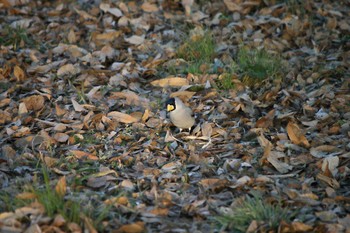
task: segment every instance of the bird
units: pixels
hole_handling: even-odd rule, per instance
[[[179,98],[175,97],[173,98],[169,98],[166,103],[166,108],[169,113],[170,119],[173,124],[180,129],[180,133],[183,129],[189,129],[190,132],[192,127],[195,123],[195,118],[193,117],[193,113],[191,109],[182,102]]]

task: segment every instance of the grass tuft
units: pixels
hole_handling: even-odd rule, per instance
[[[211,33],[205,33],[204,35],[200,35],[194,36],[188,39],[181,45],[177,51],[177,57],[185,60],[188,62],[188,66],[181,72],[186,73],[200,74],[205,73],[210,68],[210,64],[213,59],[215,52],[215,45],[214,40]]]
[[[33,46],[34,42],[30,37],[27,32],[26,29],[19,27],[13,28],[9,26],[8,26],[1,32],[0,33],[0,45],[9,46],[13,46],[15,50],[20,47],[24,47],[26,45]]]
[[[235,83],[234,85],[233,78],[236,76],[230,73],[225,73],[221,75],[220,74],[218,81],[216,82],[219,89],[224,90],[230,90],[235,88]]]
[[[239,71],[243,77],[243,82],[248,85],[253,85],[261,82],[270,77],[275,78],[281,73],[282,69],[282,62],[280,58],[267,52],[266,50],[262,49],[250,49],[246,47],[241,47],[238,53],[237,58],[238,65]]]
[[[80,203],[70,200],[66,200],[63,196],[56,192],[54,188],[51,187],[49,178],[49,174],[47,168],[43,167],[42,172],[44,180],[44,188],[42,189],[32,187],[31,190],[36,196],[38,201],[43,205],[48,216],[53,217],[57,214],[62,215],[66,220],[80,224],[80,214],[82,211]]]
[[[290,214],[288,209],[283,208],[278,205],[272,205],[267,203],[263,201],[261,195],[254,195],[252,198],[248,197],[237,206],[232,209],[232,213],[223,215],[215,219],[220,223],[222,229],[226,229],[232,232],[245,232],[253,220],[257,221],[262,231],[266,232],[273,231],[277,231],[279,225],[281,221],[289,221],[293,215]]]

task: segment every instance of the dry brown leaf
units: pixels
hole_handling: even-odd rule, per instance
[[[32,199],[37,198],[37,195],[35,193],[29,192],[23,192],[18,194],[17,193],[16,198],[24,200]]]
[[[70,154],[71,153],[78,159],[83,159],[98,160],[98,157],[95,155],[91,153],[86,152],[77,150],[70,150]]]
[[[310,147],[310,145],[308,141],[297,124],[292,122],[289,122],[287,126],[287,132],[290,139],[294,144],[304,146],[308,148]]]
[[[44,156],[43,158],[44,162],[47,167],[51,168],[55,166],[57,164],[58,160],[59,159],[48,156]]]
[[[62,142],[66,142],[69,138],[69,135],[68,134],[59,132],[60,133],[55,133],[53,137],[53,138],[59,142],[64,143]]]
[[[173,87],[180,87],[184,86],[189,85],[189,81],[187,79],[178,77],[168,77],[170,78],[165,78],[157,80],[152,81],[151,83],[153,86],[168,87],[168,86]]]
[[[162,125],[162,120],[158,118],[151,118],[146,122],[146,126],[150,128],[160,128]]]
[[[114,204],[127,206],[129,203],[129,202],[128,198],[124,196],[119,196],[121,197],[113,197],[108,199],[103,202],[108,205]]]
[[[125,41],[131,44],[135,45],[139,45],[143,43],[145,39],[143,38],[145,37],[141,36],[134,35],[128,38],[124,38]]]
[[[235,11],[240,12],[242,11],[242,7],[240,3],[243,1],[240,0],[224,0],[224,2],[226,6],[229,11],[233,11],[233,12]]]
[[[86,20],[91,20],[95,21],[97,20],[96,17],[93,16],[82,10],[79,10],[74,7],[74,9],[80,16]]]
[[[180,96],[184,98],[189,99],[193,97],[194,94],[195,96],[196,92],[188,91],[176,91],[178,92],[174,92],[170,94],[170,97],[180,97]]]
[[[272,110],[265,116],[258,119],[255,125],[256,128],[268,128],[273,126],[273,120],[275,116],[275,109]]]
[[[150,115],[150,112],[148,108],[146,109],[145,109],[144,113],[141,119],[143,123],[147,121]]]
[[[140,221],[130,224],[128,224],[124,225],[117,230],[115,231],[118,233],[141,233],[145,231],[145,223]]]
[[[67,190],[66,177],[64,176],[62,176],[58,181],[55,187],[55,190],[59,197],[63,198],[65,195]]]
[[[58,76],[71,75],[76,75],[79,71],[80,70],[73,65],[71,64],[67,64],[65,65],[64,65],[58,69],[57,74]]]
[[[272,144],[261,132],[260,134],[257,138],[259,143],[261,147],[265,148],[269,146],[271,148],[272,148]]]
[[[93,188],[97,189],[98,188],[104,187],[107,183],[108,182],[108,178],[107,176],[95,177],[92,176],[88,178],[87,182],[87,186]]]
[[[24,81],[24,80],[26,77],[24,72],[17,64],[14,68],[14,72],[13,70],[14,75],[16,78],[17,82],[21,82]]]
[[[157,5],[150,3],[146,1],[147,2],[145,2],[141,5],[141,9],[146,12],[152,13],[153,12],[157,12],[159,10],[157,6]]]
[[[76,43],[77,40],[76,37],[74,30],[71,28],[68,34],[67,38],[69,42],[69,43],[73,44]]]
[[[141,106],[144,108],[149,108],[149,100],[145,98],[141,97],[132,91],[124,91],[122,92],[112,92],[110,98],[113,99],[125,98],[126,100],[126,104],[130,105]]]
[[[44,140],[44,138],[40,136],[28,135],[30,136],[24,137],[23,137],[19,139],[15,142],[16,147],[23,148],[30,146],[35,146],[41,144]]]
[[[185,12],[186,16],[190,16],[191,14],[191,8],[193,4],[194,0],[182,0],[182,2],[181,2],[184,8],[185,8]]]
[[[114,41],[115,40],[121,35],[121,31],[109,31],[109,32],[98,34],[100,33],[96,33],[92,35],[93,42],[94,41],[98,42],[100,43],[104,45],[105,45],[105,43]]]
[[[212,125],[211,127],[211,123],[210,123],[207,122],[203,123],[201,127],[202,134],[205,138],[206,137],[210,138],[212,134],[213,130]]]
[[[0,108],[2,108],[10,104],[11,100],[10,98],[3,98],[5,99],[1,99],[0,102]]]
[[[65,225],[66,221],[62,215],[58,214],[55,216],[53,223],[51,224],[56,227],[61,227]]]
[[[335,177],[337,175],[338,171],[337,167],[339,166],[339,157],[337,156],[331,156],[323,159],[322,168],[322,170],[325,174],[328,170],[331,174],[331,176]]]
[[[176,169],[180,167],[181,167],[181,163],[177,161],[175,162],[171,162],[166,164],[162,166],[162,170],[167,171],[171,171]]]
[[[128,191],[133,191],[135,189],[135,185],[129,180],[123,180],[120,185],[122,188]]]
[[[340,185],[338,181],[332,178],[330,178],[320,173],[316,176],[317,178],[318,179],[324,182],[330,186],[331,187],[335,189],[339,189],[340,187]]]
[[[82,219],[83,217],[84,222],[84,226],[85,226],[87,231],[90,233],[98,233],[98,232],[93,225],[93,221],[88,217],[83,214],[81,214]]]
[[[45,100],[43,96],[39,95],[34,95],[27,97],[21,100],[25,103],[27,109],[30,110],[38,111],[41,110],[44,106],[44,104]]]
[[[313,227],[304,223],[296,221],[295,221],[291,223],[292,228],[294,232],[311,232],[313,228]]]
[[[11,121],[12,119],[11,114],[5,111],[0,110],[0,124],[4,124]]]
[[[75,111],[79,112],[83,112],[87,111],[83,106],[78,103],[75,99],[71,98],[71,101],[73,105]]]
[[[155,208],[150,211],[148,211],[152,214],[160,216],[167,216],[169,213],[169,209],[167,208],[161,208],[157,207]]]
[[[138,122],[138,120],[137,118],[125,113],[120,112],[116,111],[112,111],[107,114],[107,117],[109,117],[116,121],[123,123],[127,123],[126,124]]]
[[[316,147],[312,147],[310,150],[310,154],[317,158],[321,158],[333,156],[338,155],[342,153],[342,150],[335,146],[331,145],[323,145]]]
[[[267,157],[267,161],[271,163],[275,168],[278,171],[283,174],[288,172],[293,169],[293,167],[284,162],[280,161],[279,158],[284,157],[286,156],[282,153],[284,152],[272,151],[271,151],[269,155]]]
[[[119,17],[123,16],[123,14],[120,9],[116,8],[112,8],[111,9],[110,4],[106,3],[101,3],[100,5],[100,9],[104,11],[105,12],[107,12],[117,17]]]
[[[221,190],[229,186],[230,182],[228,180],[224,179],[212,178],[208,178],[210,179],[202,179],[199,183],[203,188],[207,190],[211,190],[216,192]]]

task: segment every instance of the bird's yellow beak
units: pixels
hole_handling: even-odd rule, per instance
[[[174,105],[168,104],[167,107],[167,111],[169,112],[173,110],[174,110],[175,106],[174,108]]]

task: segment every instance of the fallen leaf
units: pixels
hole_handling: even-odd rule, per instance
[[[62,176],[58,181],[55,187],[55,190],[59,197],[63,198],[65,195],[67,190],[66,177],[64,176]]]
[[[68,34],[67,38],[69,42],[69,43],[73,44],[76,43],[77,40],[76,37],[74,30],[71,28]]]
[[[20,67],[16,65],[14,68],[14,76],[16,77],[17,81],[17,82],[21,82],[24,81],[25,77],[25,73],[24,72]]]
[[[275,116],[275,109],[272,110],[265,116],[258,119],[255,125],[256,128],[268,128],[273,126],[273,120]]]
[[[209,179],[204,179],[200,180],[199,184],[206,190],[209,190],[217,192],[227,187],[231,183],[227,180],[225,179],[211,178],[207,178]]]
[[[95,155],[91,153],[86,152],[77,150],[70,150],[70,154],[71,152],[75,157],[79,159],[83,159],[98,160],[98,157]]]
[[[79,73],[79,69],[74,66],[71,64],[68,64],[64,65],[58,69],[57,74],[58,76],[71,75],[77,75],[75,74]]]
[[[21,100],[24,102],[24,103],[27,109],[30,110],[38,111],[42,109],[44,106],[44,104],[45,100],[43,96],[39,95],[34,95],[27,97]]]
[[[173,87],[180,87],[184,86],[189,85],[189,83],[187,79],[178,77],[168,77],[170,78],[165,78],[157,80],[152,81],[151,83],[153,86],[168,87],[168,86]]]
[[[306,147],[309,148],[310,146],[309,142],[308,141],[297,124],[292,122],[289,122],[287,126],[287,132],[290,139],[293,143],[297,145],[301,145]]]
[[[107,114],[107,117],[109,117],[116,121],[128,124],[131,123],[138,122],[138,119],[128,114],[116,111],[112,111]]]
[[[318,158],[322,158],[334,156],[338,155],[342,153],[342,150],[335,146],[331,145],[323,145],[316,147],[312,147],[310,150],[310,154],[315,157]]]
[[[62,133],[58,132],[60,133],[55,133],[53,137],[53,138],[59,142],[64,143],[62,142],[66,142],[69,138],[69,135],[65,133]]]
[[[139,221],[134,223],[124,225],[120,227],[120,228],[115,231],[118,233],[141,233],[145,231],[144,222]]]
[[[210,123],[206,122],[204,123],[203,123],[201,127],[202,135],[205,137],[210,138],[212,134],[213,130],[213,129]]]
[[[284,162],[280,161],[279,159],[281,156],[282,153],[283,155],[283,152],[273,151],[271,151],[269,155],[267,157],[267,161],[271,163],[276,169],[278,171],[283,174],[288,172],[293,169],[293,167]],[[284,157],[284,155],[282,156],[283,157]]]
[[[78,103],[75,99],[71,98],[71,101],[73,105],[75,111],[79,112],[83,112],[87,111],[83,106]]]
[[[339,165],[339,157],[337,156],[331,156],[323,159],[322,167],[322,171],[325,172],[328,170],[330,171],[333,177],[335,177],[336,176],[338,171],[337,168]]]
[[[120,185],[120,187],[121,187],[126,190],[129,191],[134,191],[135,187],[135,185],[129,180],[123,180]]]
[[[35,193],[29,192],[23,192],[18,194],[17,193],[16,198],[24,200],[32,199],[37,198],[37,195]]]
[[[308,232],[312,231],[313,227],[304,223],[296,221],[294,221],[290,224],[292,225],[292,229],[296,232]]]
[[[124,38],[125,41],[131,44],[135,45],[139,45],[143,43],[145,39],[143,38],[145,37],[141,36],[134,35],[128,38]]]
[[[157,6],[157,5],[150,3],[146,1],[147,2],[145,2],[141,5],[141,9],[146,12],[152,13],[153,12],[157,12],[159,10]]]

